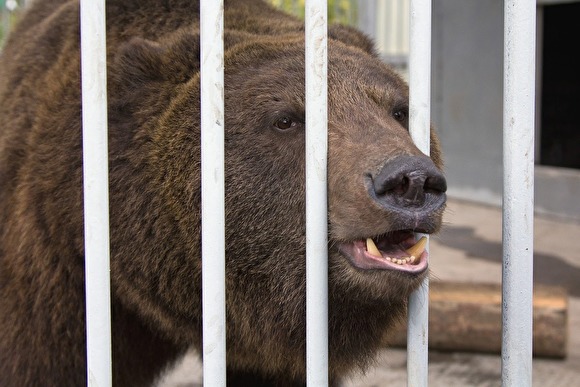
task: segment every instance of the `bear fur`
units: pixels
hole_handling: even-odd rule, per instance
[[[149,386],[190,347],[201,349],[200,161],[199,2],[190,0],[108,0],[107,7],[111,269],[114,386]],[[42,0],[34,1],[11,34],[0,58],[0,386],[80,386],[86,383],[81,115],[78,0]],[[304,385],[305,368],[304,23],[257,0],[225,0],[226,243],[227,337],[228,384],[235,385]],[[397,205],[381,205],[368,186],[397,157],[408,157],[440,171],[442,164],[437,136],[432,131],[431,158],[424,157],[413,143],[407,129],[408,89],[403,80],[377,58],[370,40],[350,27],[332,26],[329,31],[329,168],[329,378],[335,383],[350,372],[368,368],[390,327],[405,314],[407,297],[428,273],[357,267],[345,257],[342,244],[405,230],[435,233],[440,225],[445,200],[443,185],[425,188],[422,203],[397,199]]]

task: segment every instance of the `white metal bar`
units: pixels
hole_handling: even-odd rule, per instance
[[[534,148],[535,61],[535,46],[536,0],[506,0],[504,4],[504,94],[503,138],[504,144],[503,160],[504,172],[503,213],[503,285],[502,386],[532,386],[532,328],[533,252],[533,224]]]
[[[410,97],[409,106],[410,132],[414,142],[421,151],[427,155],[430,155],[430,88],[431,54],[431,0],[410,0],[410,34],[409,73]],[[427,386],[428,382],[428,309],[429,279],[426,278],[421,287],[411,294],[408,307],[407,358],[408,386]]]
[[[81,0],[80,5],[81,37],[82,111],[83,141],[84,229],[85,241],[87,365],[87,385],[92,386],[112,386],[111,328],[110,279],[109,224],[107,117],[105,0]]]
[[[203,319],[203,381],[205,386],[226,386],[226,376],[225,257],[224,155],[224,91],[223,0],[201,0],[200,5],[201,79],[201,168],[202,190],[202,297]]]
[[[307,386],[328,386],[328,252],[327,219],[327,52],[327,0],[306,0],[305,9],[305,47],[306,113],[306,284],[306,300],[307,346],[306,350],[307,362]]]

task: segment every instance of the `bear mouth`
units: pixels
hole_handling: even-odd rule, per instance
[[[428,266],[428,252],[426,251],[427,237],[423,236],[417,240],[415,234],[412,230],[400,230],[398,231],[392,231],[382,235],[358,240],[348,243],[342,243],[339,248],[353,266],[359,269],[367,270],[371,269],[399,271],[414,274],[419,274],[425,271]]]

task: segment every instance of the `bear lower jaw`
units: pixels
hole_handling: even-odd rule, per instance
[[[343,243],[339,245],[339,250],[355,268],[365,270],[387,270],[403,272],[416,275],[424,272],[428,267],[428,260],[429,254],[425,249],[427,238],[423,237],[417,241],[414,235],[411,231],[404,230],[394,232],[378,237],[362,239],[347,243]]]

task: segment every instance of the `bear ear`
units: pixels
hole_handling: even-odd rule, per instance
[[[368,36],[357,30],[351,27],[338,24],[336,24],[329,27],[328,34],[331,39],[337,40],[349,46],[356,47],[360,49],[375,57],[379,56],[378,55],[375,48],[374,42]]]
[[[138,37],[133,38],[119,48],[114,60],[115,75],[121,84],[136,86],[149,82],[162,82],[181,83],[186,82],[199,71],[199,34],[183,32],[175,35],[165,41],[159,43]]]

